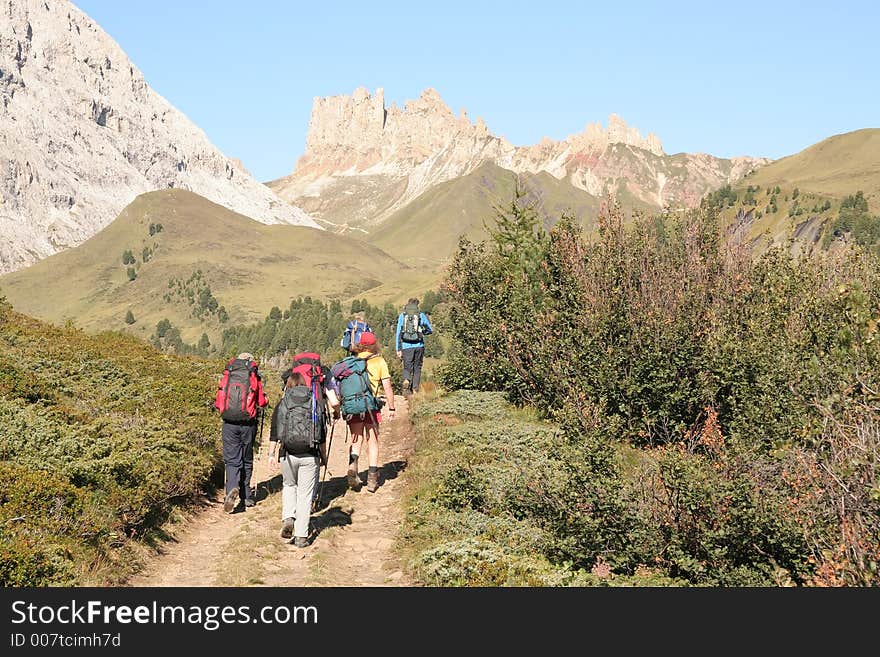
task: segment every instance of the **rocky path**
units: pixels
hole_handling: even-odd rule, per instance
[[[413,447],[413,435],[407,401],[399,395],[396,399],[398,414],[394,422],[384,421],[380,437],[380,488],[372,494],[363,485],[359,491],[349,490],[345,478],[349,442],[343,421],[337,422],[333,436],[328,472],[322,486],[317,510],[312,517],[312,543],[306,548],[295,548],[289,540],[281,538],[281,474],[270,470],[265,447],[255,459],[253,482],[257,484],[257,506],[245,510],[242,505],[231,515],[223,511],[221,494],[206,502],[206,507],[180,529],[128,584],[134,586],[404,586],[411,585],[394,551],[395,537],[403,519],[402,498],[408,457]],[[362,479],[366,479],[365,449],[361,461]],[[264,427],[264,441],[268,441],[268,427]]]

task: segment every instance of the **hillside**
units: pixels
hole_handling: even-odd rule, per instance
[[[750,174],[729,189],[716,194],[713,201],[723,208],[726,219],[739,226],[759,248],[772,242],[783,243],[794,236],[798,244],[811,248],[823,243],[827,246],[826,234],[839,216],[842,204],[846,198],[862,192],[872,215],[880,214],[880,129],[863,129],[830,137],[799,152],[771,163]]]
[[[600,204],[596,198],[546,173],[517,175],[508,170],[487,162],[465,176],[437,185],[392,215],[374,232],[368,236],[367,240],[408,263],[419,267],[438,268],[452,256],[462,235],[473,241],[480,241],[487,236],[483,222],[493,226],[496,206],[507,207],[513,198],[517,178],[526,194],[525,201],[534,203],[543,219],[548,223],[557,220],[562,212],[569,212],[587,224],[594,218]]]
[[[795,154],[773,162],[757,170],[736,186],[744,187],[748,184],[765,186],[776,185],[799,188],[801,192],[809,192],[838,199],[862,189],[874,211],[880,212],[880,129],[863,129],[830,137]]]
[[[175,508],[192,504],[218,479],[220,425],[210,406],[217,379],[218,363],[164,355],[131,336],[108,332],[93,336],[79,330],[51,326],[15,312],[0,298],[0,491],[0,586],[101,585],[117,583],[138,565],[132,538],[150,540]]]
[[[299,296],[346,299],[367,294],[373,299],[399,301],[415,290],[420,293],[432,285],[436,275],[407,267],[375,247],[318,229],[300,226],[261,224],[185,190],[171,189],[144,194],[136,198],[109,226],[76,248],[52,256],[22,270],[0,277],[0,290],[19,311],[57,324],[69,319],[86,330],[127,329],[146,339],[154,332],[158,321],[165,318],[181,330],[184,342],[195,343],[204,332],[215,345],[223,327],[262,319],[273,305],[284,307]],[[124,321],[129,310],[135,321],[129,325]]]

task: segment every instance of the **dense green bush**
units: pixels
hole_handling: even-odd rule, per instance
[[[555,562],[590,569],[600,562],[628,576],[649,564],[670,577],[696,584],[876,583],[880,528],[867,518],[878,518],[877,397],[880,356],[876,330],[880,315],[880,267],[873,253],[856,248],[799,259],[776,247],[754,257],[721,228],[711,202],[697,211],[625,218],[618,208],[606,204],[591,240],[565,216],[546,234],[531,209],[516,200],[502,212],[488,244],[461,243],[444,286],[455,344],[439,378],[444,387],[504,390],[511,402],[533,405],[542,415],[560,420],[565,438],[553,453],[566,455],[550,474],[535,477],[519,500],[518,518],[527,518],[549,536],[545,555]],[[858,444],[866,455],[855,477],[840,454],[856,455]],[[860,504],[840,505],[839,492],[846,489]]]
[[[109,332],[92,337],[76,329],[53,327],[19,315],[2,302],[0,308],[0,515],[0,583],[15,585],[111,583],[132,569],[126,552],[129,540],[145,536],[163,522],[174,507],[191,502],[207,490],[219,469],[219,421],[210,407],[220,368],[217,363],[166,356],[131,336]]]

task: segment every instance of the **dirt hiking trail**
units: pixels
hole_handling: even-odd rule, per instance
[[[350,441],[343,420],[336,423],[329,455],[329,471],[321,486],[317,509],[312,515],[311,544],[305,548],[296,548],[290,539],[281,538],[281,495],[282,481],[280,470],[270,471],[267,455],[269,430],[267,417],[260,451],[255,457],[252,485],[257,485],[257,505],[246,510],[241,502],[234,513],[223,512],[222,490],[205,503],[205,507],[172,533],[171,539],[159,546],[157,555],[149,557],[144,568],[127,582],[128,586],[150,587],[181,586],[412,586],[394,550],[395,538],[403,519],[402,497],[405,483],[405,469],[415,441],[407,401],[399,394],[395,400],[397,416],[393,421],[384,420],[380,431],[379,488],[375,493],[368,492],[364,484],[358,491],[349,489],[345,478]],[[367,457],[363,447],[359,464],[362,481],[366,481]]]

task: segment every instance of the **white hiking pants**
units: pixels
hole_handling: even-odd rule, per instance
[[[316,492],[320,466],[318,457],[309,455],[297,456],[288,454],[281,458],[281,470],[283,479],[282,500],[282,520],[289,518],[294,518],[294,537],[307,537],[313,497]]]

